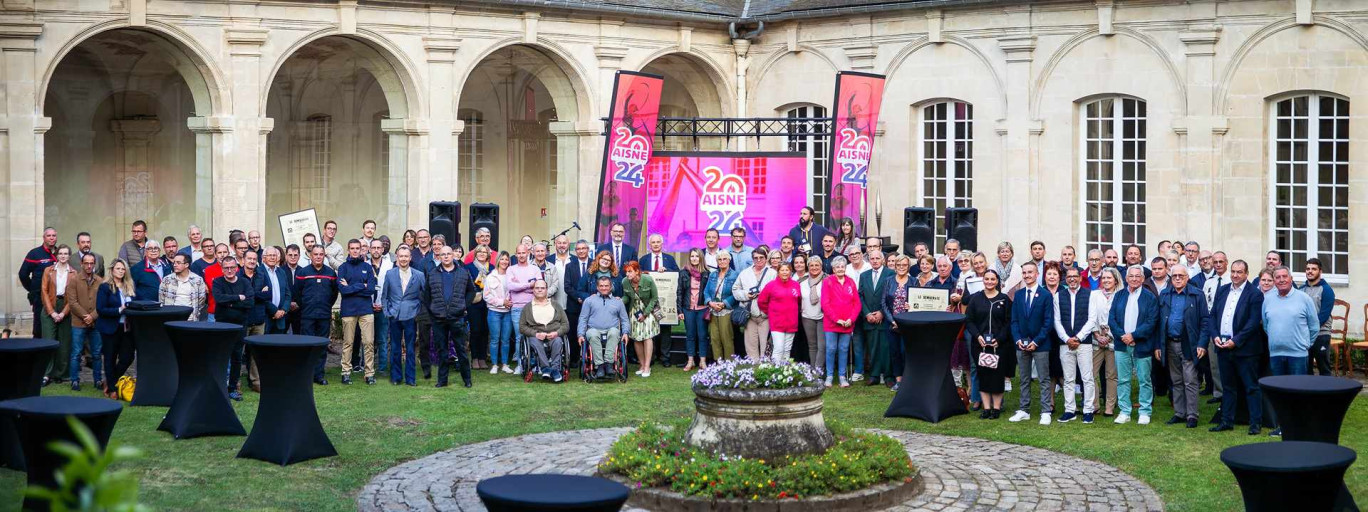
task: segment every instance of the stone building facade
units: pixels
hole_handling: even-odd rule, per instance
[[[837,69],[888,75],[870,188],[884,212],[883,233],[899,239],[904,206],[978,207],[981,250],[1000,240],[1091,247],[1137,242],[1151,251],[1160,239],[1193,239],[1255,262],[1273,247],[1297,263],[1319,255],[1341,296],[1357,306],[1368,298],[1368,259],[1348,256],[1368,252],[1368,238],[1348,220],[1368,202],[1364,116],[1350,107],[1368,94],[1368,4],[1357,0],[1186,0],[831,2],[561,2],[544,11],[533,2],[287,1],[3,0],[0,16],[0,117],[0,271],[10,277],[48,224],[70,245],[79,230],[95,234],[95,249],[111,258],[133,219],[148,219],[153,236],[183,236],[191,222],[222,238],[230,228],[262,229],[269,242],[280,239],[275,216],[309,207],[341,223],[344,237],[372,218],[391,236],[426,223],[429,200],[500,203],[504,236],[554,234],[574,222],[592,226],[602,149],[601,126],[616,70],[645,70],[666,76],[662,115],[717,117],[818,117],[827,115]],[[666,149],[798,150],[813,154],[812,203],[824,210],[825,141],[798,137],[659,141]],[[0,294],[0,313],[8,323],[28,317],[24,294],[12,276],[10,288]]]

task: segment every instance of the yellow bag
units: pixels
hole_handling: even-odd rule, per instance
[[[119,399],[130,403],[134,395],[136,384],[136,379],[126,375],[118,379],[115,386]]]

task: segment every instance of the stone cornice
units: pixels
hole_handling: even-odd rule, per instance
[[[1032,35],[1025,35],[1023,36],[1010,36],[999,38],[997,40],[999,48],[1005,53],[1007,62],[1029,62],[1033,60],[1033,52],[1036,46],[1036,36]]]
[[[1222,27],[1214,25],[1201,25],[1192,27],[1178,34],[1179,39],[1185,44],[1187,56],[1211,56],[1216,54],[1215,47],[1221,36]]]
[[[423,40],[428,62],[454,62],[456,53],[460,50],[462,38],[445,36],[425,36]]]
[[[597,46],[594,50],[600,68],[611,69],[620,69],[622,62],[628,53],[629,48],[625,47],[611,46]]]

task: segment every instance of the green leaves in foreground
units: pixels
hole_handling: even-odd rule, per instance
[[[58,485],[57,489],[30,486],[24,492],[26,496],[48,501],[52,512],[142,512],[151,510],[137,503],[138,481],[134,476],[126,471],[109,471],[110,466],[115,463],[140,457],[140,452],[134,448],[119,446],[115,443],[102,450],[93,433],[82,423],[68,415],[67,422],[80,443],[79,445],[64,441],[49,443],[48,448],[68,459],[66,465],[55,475]]]

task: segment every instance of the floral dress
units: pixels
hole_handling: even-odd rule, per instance
[[[653,311],[648,311],[644,309],[648,302],[654,304],[656,292],[654,284],[650,277],[642,275],[638,283],[634,284],[629,280],[623,279],[624,295],[628,298],[630,327],[630,338],[634,340],[645,340],[652,339],[660,333],[660,325]]]

